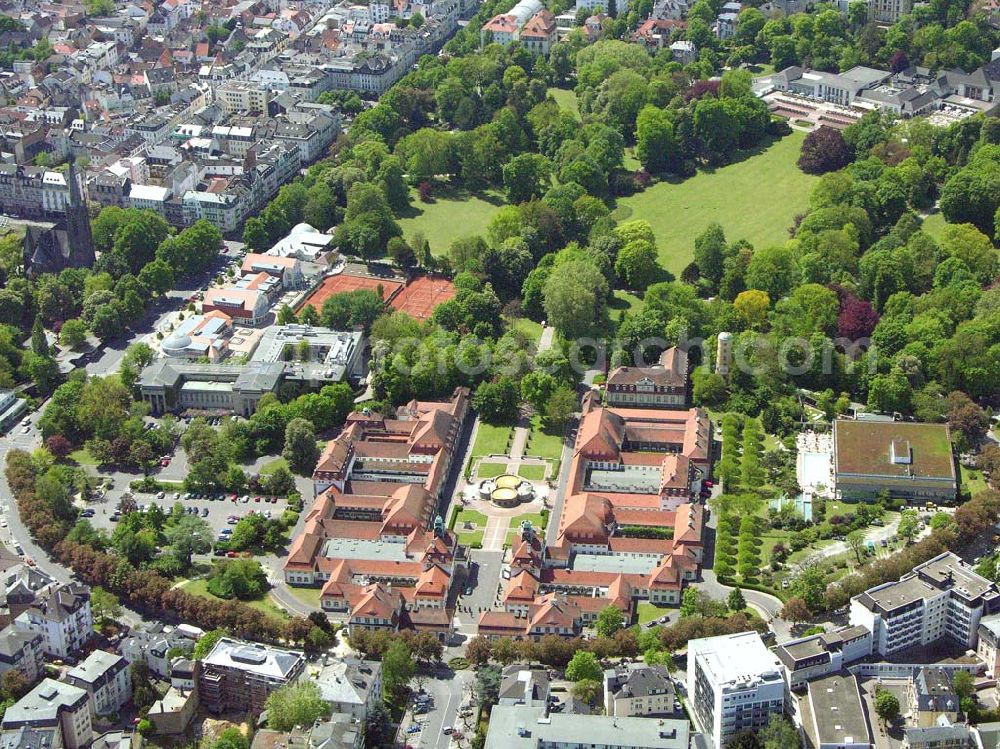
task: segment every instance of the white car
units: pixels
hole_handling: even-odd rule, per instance
[[[6,519],[0,519],[0,528],[6,528],[8,527],[8,523]]]
[[[23,435],[24,434],[28,434],[31,430],[31,426],[29,425],[30,426],[25,426],[22,430]]]

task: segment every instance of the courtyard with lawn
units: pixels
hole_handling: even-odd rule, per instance
[[[679,610],[675,607],[659,606],[648,601],[640,601],[637,606],[637,623],[642,626],[668,615]]]
[[[492,455],[507,455],[513,431],[511,426],[496,426],[480,421],[478,425],[472,451],[473,458],[477,458]]]
[[[510,518],[508,528],[506,542],[509,545],[513,545],[516,541],[520,533],[521,527],[524,522],[530,522],[534,530],[539,534],[547,528],[548,520],[549,516],[547,511],[535,513],[526,513]]]
[[[960,470],[961,487],[963,491],[967,491],[972,496],[989,488],[988,484],[981,471],[961,465]]]
[[[484,479],[495,478],[502,475],[507,472],[508,467],[506,463],[492,462],[483,460],[477,463],[475,471],[477,478]]]
[[[557,461],[561,459],[563,447],[563,434],[547,430],[542,423],[541,417],[536,414],[531,418],[529,435],[524,455],[538,458]]]
[[[521,477],[530,481],[541,481],[546,478],[547,468],[545,465],[530,464],[523,464],[518,467],[517,474]]]
[[[483,537],[488,519],[486,515],[475,510],[463,509],[456,514],[453,529],[460,544],[469,546],[482,545]]]
[[[721,168],[702,170],[689,179],[663,181],[631,196],[619,199],[613,216],[619,221],[643,219],[651,224],[657,239],[660,263],[677,277],[693,258],[694,239],[711,223],[717,222],[724,228],[728,242],[745,239],[757,247],[784,243],[788,238],[787,231],[797,215],[807,210],[809,195],[818,178],[803,173],[796,164],[805,134],[795,132],[779,140],[771,141],[741,155],[742,159]]]

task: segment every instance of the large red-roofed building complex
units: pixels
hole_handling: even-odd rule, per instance
[[[704,506],[696,501],[703,479],[709,476],[712,454],[710,418],[698,408],[685,411],[603,407],[594,392],[584,398],[583,411],[556,535],[547,546],[531,527],[522,528],[508,566],[501,610],[483,613],[479,625],[479,633],[489,637],[508,636],[538,638],[547,634],[575,635],[595,622],[600,610],[610,604],[618,607],[631,619],[637,601],[647,600],[657,604],[679,604],[685,583],[696,580],[703,555]]]
[[[436,509],[447,479],[469,406],[469,390],[459,387],[449,402],[412,401],[398,409],[393,419],[374,413],[352,413],[343,432],[325,447],[312,478],[318,496],[308,513],[303,531],[294,541],[284,567],[286,582],[293,585],[321,586],[320,605],[324,611],[346,614],[349,626],[370,629],[411,628],[444,636],[451,630],[452,613],[447,607],[450,589],[462,556],[454,535],[446,530]]]

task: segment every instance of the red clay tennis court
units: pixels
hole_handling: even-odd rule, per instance
[[[322,311],[322,307],[325,300],[334,295],[357,290],[366,290],[377,291],[378,287],[382,287],[382,301],[387,301],[403,287],[403,283],[395,280],[341,273],[325,279],[308,298],[304,301],[299,310],[308,305],[313,306],[318,312]]]
[[[423,320],[429,318],[435,307],[455,297],[455,288],[452,282],[445,279],[422,276],[415,279],[389,301],[390,306],[417,319]]]

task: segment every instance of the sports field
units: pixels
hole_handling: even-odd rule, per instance
[[[323,303],[330,297],[336,294],[365,289],[375,291],[381,286],[383,301],[388,301],[403,287],[403,283],[395,280],[342,273],[326,278],[298,309],[302,310],[307,304],[313,306],[318,312],[322,310]]]
[[[420,276],[412,281],[390,301],[390,305],[395,309],[405,313],[419,320],[424,320],[429,318],[435,307],[449,300],[455,296],[455,288],[451,281],[443,278],[434,278],[427,276]]]
[[[620,199],[613,215],[619,221],[645,219],[651,224],[657,239],[661,264],[677,277],[693,257],[694,238],[713,222],[721,223],[730,242],[745,238],[756,247],[782,243],[788,239],[787,228],[791,226],[796,215],[806,210],[811,190],[818,178],[801,172],[796,163],[805,134],[794,132],[780,140],[756,149],[740,161],[714,170],[701,170],[694,177],[681,181],[664,181],[632,196]]]

